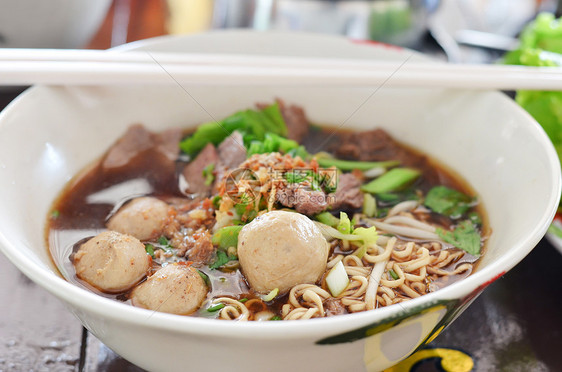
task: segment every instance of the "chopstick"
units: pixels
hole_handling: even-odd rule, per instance
[[[403,61],[375,61],[352,59],[336,59],[222,54],[152,53],[137,51],[124,53],[114,51],[66,50],[0,49],[0,85],[25,85],[40,84],[63,85],[128,85],[150,84],[159,85],[170,84],[203,85],[288,85],[377,87],[382,85],[386,87],[488,89],[515,90],[521,89],[536,90],[562,90],[562,67],[534,67],[491,65],[471,65],[417,62],[409,60],[410,52],[403,51]]]

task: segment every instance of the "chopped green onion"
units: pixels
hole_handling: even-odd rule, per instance
[[[215,261],[210,265],[209,266],[210,269],[218,269],[218,268],[223,266],[232,261],[237,260],[237,256],[230,256],[223,250],[218,249],[220,250],[217,251],[217,256]]]
[[[394,168],[383,175],[366,184],[361,187],[362,191],[374,194],[386,193],[400,189],[408,185],[420,176],[420,172],[417,170],[409,168]]]
[[[215,177],[213,173],[215,167],[215,163],[211,163],[204,168],[202,172],[203,177],[205,177],[205,183],[203,183],[207,186],[210,186],[213,182]]]
[[[223,198],[219,195],[217,195],[213,197],[212,202],[213,206],[215,209],[219,209],[220,207],[220,203],[222,199]]]
[[[275,288],[266,295],[260,295],[260,297],[263,301],[267,302],[271,301],[278,295],[279,291],[279,289],[277,288]]]
[[[168,240],[165,236],[160,236],[158,240],[158,243],[161,245],[165,246],[169,245],[169,241]]]
[[[216,305],[208,308],[207,311],[210,312],[215,312],[219,310],[220,310],[225,307],[225,304],[220,303]]]
[[[377,211],[376,199],[370,194],[365,192],[364,196],[363,209],[363,213],[368,217],[373,217],[376,215]]]
[[[395,280],[398,280],[399,278],[399,277],[395,271],[391,269],[390,271],[389,269],[389,273],[391,277]]]
[[[343,160],[332,158],[322,157],[318,157],[316,160],[320,166],[326,168],[334,166],[339,169],[343,171],[350,171],[356,169],[363,171],[369,170],[373,168],[387,168],[399,165],[401,163],[398,161],[368,162]]]
[[[51,213],[51,218],[55,219],[59,217],[60,216],[60,212],[57,210],[53,210]]]
[[[210,280],[208,276],[203,272],[197,269],[196,270],[200,276],[204,281],[207,286],[211,285],[210,284]]]
[[[332,296],[337,297],[348,287],[349,283],[349,278],[346,271],[342,261],[339,261],[330,271],[326,277],[326,284],[332,295]]]
[[[367,251],[367,245],[365,244],[362,245],[357,249],[353,252],[353,255],[357,256],[361,260]]]
[[[329,226],[333,227],[337,227],[340,221],[340,220],[329,212],[323,212],[321,213],[316,215],[315,218],[318,221]]]
[[[145,246],[145,250],[147,254],[149,254],[153,259],[154,257],[154,246],[151,244],[146,244]]]
[[[272,321],[279,321],[283,319],[279,316],[275,316],[270,319]]]
[[[244,303],[248,301],[248,299],[247,298],[244,298],[237,300],[242,303]]]
[[[340,216],[339,223],[337,227],[337,229],[340,233],[345,234],[351,234],[353,230],[350,219],[349,218],[345,212],[340,212]]]
[[[241,230],[244,226],[227,226],[220,229],[213,234],[212,239],[212,243],[220,248],[226,249],[230,247],[237,247],[238,241],[238,235]]]

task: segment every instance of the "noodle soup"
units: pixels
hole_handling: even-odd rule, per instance
[[[219,122],[201,124],[194,132],[184,133],[181,128],[153,134],[139,125],[132,126],[102,157],[72,181],[53,205],[46,232],[51,255],[66,279],[99,294],[140,307],[169,313],[232,320],[292,320],[325,317],[372,310],[422,296],[470,275],[481,256],[488,232],[477,197],[458,177],[423,155],[398,143],[381,129],[355,133],[311,125],[300,107],[279,102],[235,113]]]

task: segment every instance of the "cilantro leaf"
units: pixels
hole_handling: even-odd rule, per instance
[[[443,186],[435,186],[427,194],[425,200],[424,205],[434,211],[452,218],[460,218],[474,203],[474,199],[456,190]]]
[[[453,245],[458,248],[461,249],[474,256],[480,255],[481,243],[481,238],[473,223],[469,220],[465,220],[458,224],[456,228],[452,231],[447,231],[441,228],[437,228],[436,232],[441,239],[446,242]]]

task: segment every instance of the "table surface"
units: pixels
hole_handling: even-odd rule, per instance
[[[455,322],[429,345],[428,349],[453,349],[462,351],[473,359],[476,371],[562,371],[562,255],[544,239],[535,249],[515,268],[487,288]],[[85,330],[77,319],[54,297],[20,273],[4,256],[0,254],[0,344],[0,371],[138,371],[142,370],[118,356]],[[401,368],[394,371],[442,371],[438,358],[431,357],[416,363],[403,363]],[[0,91],[0,109],[4,108],[22,90]]]

